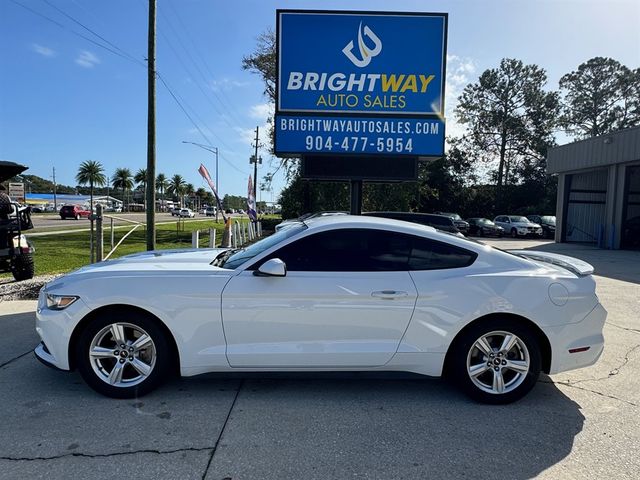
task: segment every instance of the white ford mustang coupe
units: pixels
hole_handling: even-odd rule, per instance
[[[575,258],[535,251],[504,252],[479,243],[406,222],[368,217],[336,216],[295,223],[246,248],[146,252],[88,266],[50,282],[39,294],[36,329],[42,340],[34,352],[41,361],[62,370],[77,369],[92,388],[110,397],[125,398],[146,394],[177,370],[183,376],[226,371],[405,371],[431,376],[447,375],[475,400],[490,403],[509,403],[523,396],[534,386],[541,371],[552,373],[593,365],[602,353],[605,312],[596,295],[592,266]]]

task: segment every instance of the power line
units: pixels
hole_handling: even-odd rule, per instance
[[[172,2],[168,1],[166,2],[173,12],[175,17],[182,28],[184,35],[190,43],[193,48],[193,50],[204,66],[211,78],[211,81],[215,77],[205,59],[201,54],[199,49],[182,20],[177,9],[173,6]],[[214,90],[212,84],[209,89],[224,108],[227,109],[234,122],[240,124],[244,123],[239,118],[235,116],[235,113],[231,104],[227,102],[228,98],[222,89],[220,92],[222,97]],[[207,79],[203,72],[197,67],[197,63],[192,59],[192,61],[203,78],[206,86],[208,84]],[[190,55],[190,50],[183,47],[188,54]],[[179,38],[177,34],[175,35]]]
[[[118,51],[135,62],[141,62],[130,54],[122,49],[87,26],[52,3],[48,0],[41,0],[46,4],[53,8],[61,14],[75,23],[98,38]]]
[[[117,49],[117,50],[98,42],[87,36],[74,30],[52,18],[25,5],[15,0],[10,0],[15,4],[23,8],[31,13],[48,21],[65,30],[117,56],[141,66],[146,69],[147,65],[105,38],[50,3],[46,0],[42,0],[57,10],[62,14],[108,44]],[[155,73],[176,103],[204,139],[210,144],[212,143],[185,108],[183,103],[188,105],[184,99],[180,101],[176,93],[171,89],[158,70]],[[247,174],[237,167],[223,155],[219,156],[230,166],[242,174]],[[214,132],[207,128],[224,145],[231,150]],[[193,108],[189,107],[196,116],[197,116]],[[198,119],[204,124],[201,118]]]
[[[187,110],[183,104],[184,100],[181,103],[181,101],[158,71],[156,71],[156,74],[159,79],[183,112],[191,122],[206,142],[210,145],[213,143],[209,138],[202,130],[194,120]],[[219,156],[230,166],[239,172],[244,174],[248,173],[239,168],[230,161],[223,155],[220,152]]]
[[[141,61],[135,60],[135,58],[131,56],[126,56],[115,50],[107,46],[96,41],[89,37],[78,32],[55,20],[50,17],[39,12],[15,0],[9,0],[13,3],[21,7],[35,15],[40,17],[79,37],[124,59],[138,64],[146,68],[146,65]]]
[[[206,86],[208,82],[206,77],[194,59],[189,50],[182,41],[178,33],[167,16],[164,14],[162,9],[159,9],[160,14],[169,28],[172,32],[181,48],[185,53],[187,58],[195,68]],[[212,106],[230,128],[235,128],[235,126],[231,124],[225,115],[211,99],[211,98],[200,85],[196,77],[186,66],[175,49],[173,47],[169,39],[163,35],[165,39],[182,65]],[[217,95],[215,91],[210,88],[210,91],[218,101],[223,109],[228,110],[229,114],[229,117],[232,117],[232,110],[227,107]],[[233,121],[239,123],[237,119],[233,117]]]

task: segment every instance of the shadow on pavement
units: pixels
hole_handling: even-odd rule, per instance
[[[386,478],[495,478],[524,479],[533,477],[567,457],[571,452],[575,436],[582,430],[584,421],[580,406],[566,396],[551,383],[542,382],[522,401],[506,406],[489,406],[472,402],[441,380],[397,380],[353,378],[343,379],[318,378],[298,375],[260,380],[252,376],[245,380],[207,478]]]

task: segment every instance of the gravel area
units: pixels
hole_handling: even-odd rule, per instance
[[[0,301],[25,300],[36,300],[40,289],[47,283],[60,275],[41,275],[33,278],[33,279],[17,282],[12,277],[4,278],[0,278]]]

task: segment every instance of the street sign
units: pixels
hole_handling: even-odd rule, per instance
[[[407,115],[444,115],[444,97],[447,15],[423,13],[330,12],[279,10],[277,19],[278,51],[277,113],[293,112],[320,113]]]
[[[322,153],[342,156],[346,154],[365,155],[405,155],[417,157],[444,155],[444,122],[438,119],[353,117],[280,115],[276,119],[275,127],[276,137],[275,150],[282,155],[303,153],[307,154]]]
[[[25,192],[24,183],[9,183],[9,189],[8,194],[11,199],[16,202],[21,203],[25,203]]]
[[[447,14],[391,12],[368,12],[277,10],[277,66],[275,136],[275,152],[280,155],[330,154],[341,156],[389,156],[438,157],[444,155],[444,98],[447,22]]]

